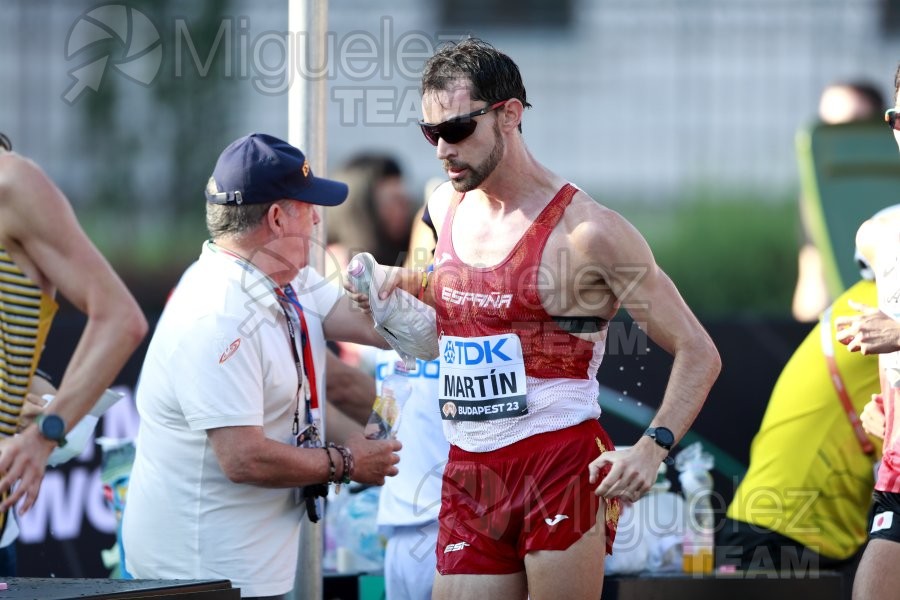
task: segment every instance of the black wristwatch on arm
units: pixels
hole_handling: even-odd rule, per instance
[[[643,434],[654,440],[655,443],[667,451],[670,451],[675,442],[674,433],[666,427],[649,427]],[[663,460],[670,467],[674,462],[670,455]]]
[[[41,413],[35,419],[35,423],[40,433],[47,439],[56,442],[59,447],[64,447],[67,442],[65,435],[65,421],[59,415],[53,414],[45,414]]]

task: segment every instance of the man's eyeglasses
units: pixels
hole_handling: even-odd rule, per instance
[[[896,109],[888,109],[885,113],[885,121],[891,129],[895,130],[900,131],[900,119],[897,118],[900,117],[900,112]]]
[[[488,113],[506,104],[509,100],[504,100],[468,114],[458,116],[438,124],[430,124],[420,121],[419,124],[425,137],[433,146],[437,146],[439,139],[444,139],[447,143],[454,144],[458,143],[472,135],[477,127],[477,123],[474,118]]]

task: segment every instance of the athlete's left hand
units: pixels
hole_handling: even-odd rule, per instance
[[[656,479],[659,466],[666,455],[666,451],[660,447],[648,437],[642,437],[633,447],[624,450],[605,452],[589,464],[590,483],[600,483],[595,491],[596,495],[608,499],[619,497],[624,501],[635,502],[649,490]]]

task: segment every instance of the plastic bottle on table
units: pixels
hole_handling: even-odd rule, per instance
[[[686,448],[676,457],[676,468],[680,473],[679,477],[686,504],[687,520],[683,544],[683,556],[682,565],[684,573],[699,574],[711,573],[713,569],[713,561],[714,517],[710,499],[714,482],[709,471],[713,468],[714,460],[711,454],[703,451],[701,443],[697,442]]]
[[[408,376],[408,372],[403,361],[396,361],[393,373],[385,377],[381,385],[381,392],[376,397],[372,412],[365,429],[365,436],[370,439],[381,439],[396,438],[404,405],[411,395],[412,389]]]

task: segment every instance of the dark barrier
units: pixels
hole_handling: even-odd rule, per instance
[[[82,455],[59,468],[49,470],[36,505],[21,520],[22,533],[18,549],[19,575],[27,577],[105,577],[109,572],[102,565],[101,552],[112,547],[115,541],[115,516],[104,504],[99,477],[100,454],[92,442]],[[693,431],[721,448],[743,465],[747,464],[750,443],[761,420],[769,394],[782,367],[811,327],[793,322],[737,319],[731,321],[706,324],[723,358],[723,371],[695,425]],[[655,411],[659,404],[671,365],[671,358],[660,349],[648,344],[642,332],[630,322],[615,321],[611,326],[607,354],[598,374],[602,384],[619,394]],[[61,314],[54,324],[42,363],[44,369],[59,379],[85,322],[77,315]],[[97,436],[130,437],[136,432],[137,416],[131,395],[117,404],[98,425]],[[607,411],[602,421],[616,443],[629,445],[636,441],[643,429]],[[137,380],[145,343],[123,370],[118,382],[126,390],[132,389]],[[736,483],[716,473],[716,490],[726,503],[731,500]]]

